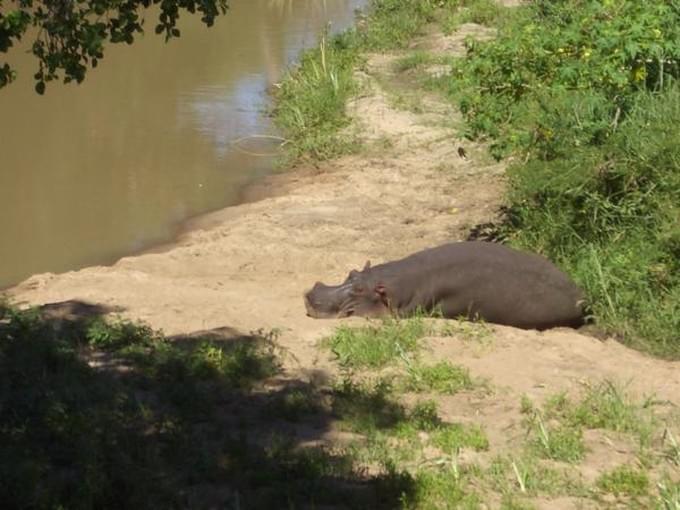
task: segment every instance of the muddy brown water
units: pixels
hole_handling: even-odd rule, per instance
[[[65,271],[95,264],[108,264],[120,257],[170,240],[185,219],[236,203],[243,187],[274,169],[273,156],[278,147],[278,140],[255,136],[276,134],[265,112],[269,99],[266,91],[305,47],[314,46],[322,29],[330,22],[332,32],[351,25],[356,9],[363,7],[367,0],[231,0],[228,13],[207,30],[195,16],[180,19],[181,37],[167,44],[153,33],[151,18],[147,22],[147,34],[131,46],[109,46],[101,63],[80,85],[49,84],[44,97],[33,93],[32,75],[36,68],[36,60],[22,52],[11,52],[8,59],[19,72],[19,79],[0,93],[0,290],[35,273]]]

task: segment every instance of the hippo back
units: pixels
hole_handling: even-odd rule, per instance
[[[455,318],[461,316],[478,317],[490,322],[525,328],[543,329],[559,326],[577,327],[583,323],[583,294],[568,276],[547,259],[539,255],[522,252],[499,244],[483,242],[459,242],[444,245],[416,253],[398,261],[375,266],[373,270],[390,290],[393,309],[400,315],[410,315],[418,308],[432,310],[439,307],[445,317]]]

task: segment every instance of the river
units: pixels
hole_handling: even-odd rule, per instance
[[[185,219],[236,203],[243,186],[273,170],[274,158],[265,156],[277,145],[255,135],[276,134],[266,113],[269,98],[266,91],[305,48],[314,45],[327,21],[335,32],[353,23],[355,9],[363,7],[367,0],[230,0],[230,10],[208,29],[195,17],[184,15],[180,21],[181,37],[166,44],[161,36],[153,35],[152,18],[148,18],[146,34],[130,46],[112,45],[106,48],[104,58],[80,85],[49,83],[44,97],[34,93],[32,75],[38,66],[34,58],[24,52],[10,51],[7,60],[19,71],[19,79],[0,92],[0,288],[14,284],[34,273],[67,271],[90,265],[111,263],[122,256],[171,240]]]

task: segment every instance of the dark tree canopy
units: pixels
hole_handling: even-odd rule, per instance
[[[103,54],[105,42],[133,44],[136,33],[143,33],[143,11],[153,5],[159,5],[160,11],[155,29],[156,34],[165,34],[166,40],[181,35],[176,23],[182,10],[192,13],[200,13],[202,22],[211,27],[216,17],[227,10],[227,0],[0,0],[0,53],[6,53],[31,27],[35,27],[35,38],[31,49],[38,61],[39,67],[34,76],[36,81],[35,90],[42,95],[46,82],[63,77],[64,82],[82,81],[89,66],[96,67]],[[0,89],[15,79],[15,72],[9,64],[0,61]]]

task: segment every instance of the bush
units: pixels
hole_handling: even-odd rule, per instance
[[[543,253],[563,266],[586,289],[596,319],[611,333],[616,334],[632,345],[661,355],[680,356],[680,225],[680,149],[676,143],[680,133],[680,88],[675,84],[680,72],[680,5],[659,0],[649,2],[576,0],[538,1],[519,9],[511,23],[504,23],[496,40],[485,43],[469,43],[467,58],[454,61],[454,75],[440,83],[457,99],[466,118],[469,137],[490,137],[492,153],[499,158],[514,150],[522,155],[510,169],[509,210],[503,233],[516,245]]]
[[[648,2],[604,2],[593,0],[540,0],[520,9],[514,23],[505,23],[496,41],[484,43],[469,42],[467,58],[455,61],[453,79],[446,85],[458,99],[469,124],[469,133],[474,136],[489,135],[494,139],[494,153],[499,157],[516,148],[527,150],[535,138],[547,135],[536,122],[525,124],[527,111],[539,109],[547,96],[565,91],[598,92],[610,103],[608,119],[613,127],[626,114],[631,96],[642,90],[659,90],[680,74],[680,7],[660,0]],[[533,121],[541,120],[534,111]]]

